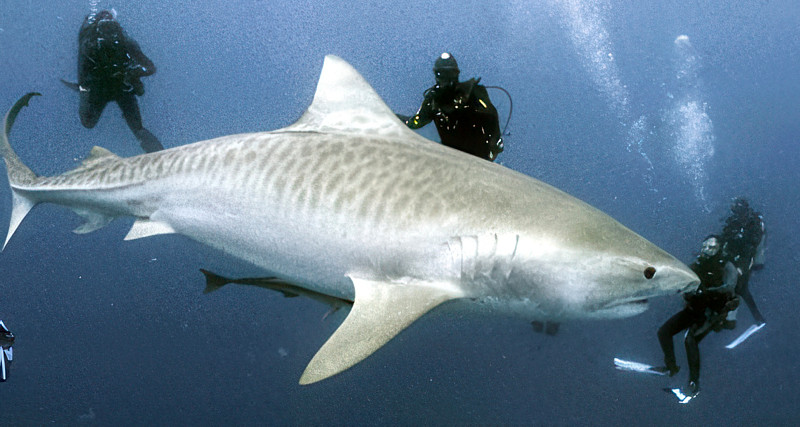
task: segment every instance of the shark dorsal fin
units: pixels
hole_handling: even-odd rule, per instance
[[[310,384],[327,378],[345,370],[367,357],[424,314],[445,301],[463,297],[463,293],[445,283],[412,281],[408,283],[397,283],[368,280],[351,277],[355,290],[355,299],[354,304],[347,318],[320,349],[309,363],[300,380],[300,384]]]
[[[107,149],[98,146],[94,146],[87,157],[82,163],[81,166],[85,168],[89,167],[101,161],[108,159],[114,158],[118,158],[118,156]]]
[[[407,136],[414,133],[402,123],[363,77],[347,62],[337,56],[327,55],[325,59],[312,104],[298,121],[283,131],[319,132],[391,136]]]

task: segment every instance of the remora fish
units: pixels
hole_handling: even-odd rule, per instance
[[[330,306],[330,310],[323,319],[343,307],[348,308],[352,307],[353,301],[324,294],[310,290],[282,281],[276,277],[261,277],[239,278],[234,279],[226,277],[220,275],[204,269],[200,269],[206,279],[206,287],[202,293],[207,294],[213,292],[230,283],[260,287],[282,293],[285,297],[290,298],[304,296]]]
[[[313,102],[297,123],[277,131],[227,136],[124,159],[96,146],[80,167],[61,175],[46,178],[35,175],[10,148],[7,135],[17,115],[33,94],[25,95],[6,115],[0,150],[5,159],[14,203],[6,242],[34,204],[47,202],[67,206],[87,220],[76,233],[95,231],[117,217],[130,216],[137,218],[125,240],[176,232],[276,273],[283,279],[324,294],[355,301],[350,314],[312,359],[300,379],[302,385],[328,378],[363,360],[422,315],[445,301],[460,300],[455,309],[484,308],[496,313],[516,313],[530,319],[558,321],[571,318],[604,318],[629,316],[646,310],[646,298],[690,290],[699,283],[698,277],[681,262],[596,209],[544,183],[498,165],[426,140],[404,126],[362,77],[342,59],[329,55],[325,61]]]

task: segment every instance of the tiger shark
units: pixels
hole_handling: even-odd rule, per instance
[[[259,266],[282,280],[319,293],[354,302],[349,314],[309,363],[299,381],[308,385],[342,372],[372,354],[417,319],[442,303],[452,310],[518,315],[530,320],[555,321],[582,318],[618,318],[640,313],[647,308],[647,298],[689,291],[697,286],[700,279],[680,261],[597,209],[545,183],[497,164],[431,142],[404,126],[356,70],[339,57],[326,56],[312,104],[295,124],[270,132],[230,135],[125,159],[96,146],[79,167],[58,176],[36,176],[10,147],[8,135],[20,110],[36,93],[26,94],[6,113],[0,151],[6,164],[13,205],[5,247],[27,213],[40,202],[65,206],[86,219],[75,233],[94,232],[120,216],[136,218],[125,240],[177,233]]]

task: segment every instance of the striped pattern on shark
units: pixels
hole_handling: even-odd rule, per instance
[[[498,165],[431,142],[405,127],[361,76],[341,58],[327,56],[312,104],[296,124],[277,131],[227,136],[124,159],[96,146],[80,167],[55,177],[38,177],[16,156],[7,137],[18,114],[34,94],[25,95],[6,115],[0,149],[6,163],[14,204],[5,246],[29,210],[38,203],[55,203],[69,208],[87,220],[75,232],[86,233],[103,227],[115,218],[129,216],[136,218],[126,240],[175,232],[255,264],[283,280],[324,295],[355,302],[347,318],[312,359],[299,381],[305,385],[333,376],[369,356],[415,320],[446,300],[450,309],[520,315],[530,320],[559,321],[566,319],[624,317],[645,311],[647,298],[692,290],[700,280],[681,262],[600,211],[540,181]]]

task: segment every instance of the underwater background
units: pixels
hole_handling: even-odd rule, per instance
[[[0,4],[0,111],[6,111],[24,92],[42,92],[19,116],[11,138],[17,153],[39,174],[57,174],[76,167],[95,144],[127,157],[142,152],[115,104],[109,105],[95,129],[83,129],[78,118],[78,97],[58,79],[76,80],[77,31],[87,12],[114,8],[122,25],[157,66],[157,73],[143,80],[147,92],[139,100],[144,123],[168,148],[228,134],[272,130],[292,124],[311,102],[324,55],[337,54],[352,64],[397,113],[413,114],[433,81],[432,63],[441,52],[452,52],[459,62],[462,80],[481,76],[483,85],[501,85],[513,95],[513,112],[500,163],[558,187],[600,209],[689,264],[706,235],[720,230],[733,197],[744,196],[763,214],[769,235],[765,268],[753,274],[750,288],[768,324],[735,350],[723,347],[753,322],[748,309],[739,310],[738,329],[710,335],[701,344],[701,395],[683,406],[661,388],[685,385],[688,372],[680,336],[675,338],[681,372],[669,379],[615,371],[612,361],[617,356],[654,364],[663,362],[655,330],[684,304],[681,296],[652,300],[649,311],[629,319],[564,323],[555,337],[537,333],[523,319],[427,314],[353,369],[310,387],[296,384],[306,364],[342,320],[341,314],[322,319],[329,308],[309,299],[289,298],[261,289],[232,285],[205,296],[201,267],[235,278],[266,273],[176,234],[122,242],[133,220],[127,217],[86,236],[71,233],[83,220],[64,208],[43,204],[26,218],[0,257],[0,317],[17,337],[9,380],[0,384],[0,422],[4,425],[82,424],[118,425],[321,424],[452,424],[607,425],[612,424],[795,425],[800,421],[799,304],[800,191],[800,4],[793,0],[635,2],[631,1],[309,1],[203,0],[195,2],[58,1],[3,0]],[[489,89],[504,125],[510,102],[501,91]],[[10,190],[2,173],[0,219],[10,217]],[[421,133],[437,140],[432,124]]]

